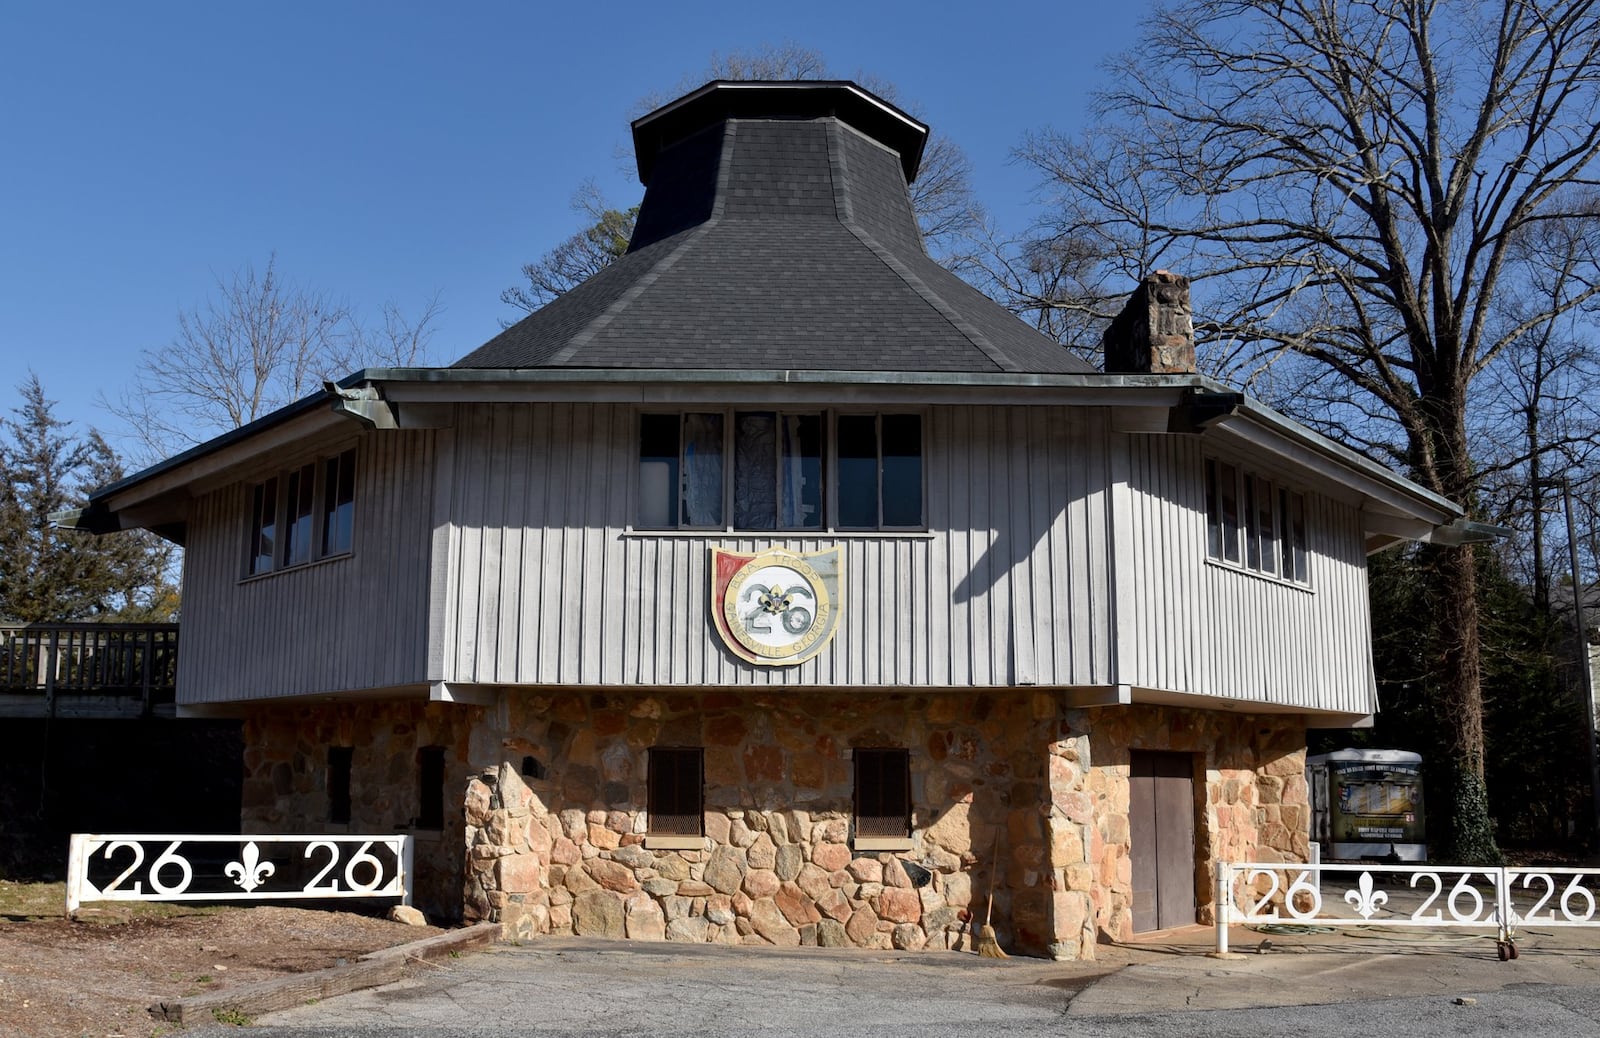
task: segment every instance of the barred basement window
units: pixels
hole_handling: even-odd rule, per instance
[[[910,835],[910,795],[909,752],[904,749],[857,749],[853,751],[855,803],[855,829],[857,838],[904,838]]]
[[[321,559],[349,553],[352,549],[356,451],[352,448],[340,454],[308,462],[253,485],[245,570],[247,577],[299,566]]]
[[[416,825],[419,829],[441,830],[444,826],[444,781],[445,775],[444,746],[424,746],[418,750],[419,810]]]
[[[697,747],[679,748],[654,747],[649,750],[647,807],[648,817],[648,833],[652,835],[697,837],[703,835],[704,804],[703,781],[703,750]]]
[[[336,747],[328,748],[327,790],[329,801],[329,823],[344,824],[351,822],[351,786],[353,755],[353,747]]]
[[[1275,485],[1269,479],[1214,459],[1206,459],[1204,466],[1207,518],[1207,551],[1212,559],[1301,584],[1309,581],[1304,495]]]

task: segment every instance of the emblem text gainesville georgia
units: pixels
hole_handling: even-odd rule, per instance
[[[841,549],[837,546],[826,551],[800,554],[777,548],[753,555],[711,547],[712,610],[715,627],[731,651],[749,662],[770,666],[799,664],[821,652],[839,625],[843,573]]]

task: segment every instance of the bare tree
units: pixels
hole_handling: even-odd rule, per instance
[[[1556,480],[1582,483],[1600,458],[1600,354],[1591,346],[1596,328],[1587,308],[1564,306],[1566,295],[1584,290],[1583,270],[1595,265],[1591,228],[1566,220],[1540,221],[1516,236],[1512,249],[1523,277],[1503,283],[1495,315],[1501,327],[1524,327],[1529,313],[1555,312],[1561,315],[1526,328],[1483,373],[1485,388],[1468,421],[1475,444],[1485,511],[1497,523],[1514,530],[1502,553],[1531,586],[1536,607],[1547,615],[1551,605],[1547,534]],[[1564,559],[1564,521],[1560,521],[1553,546]]]
[[[1006,236],[992,220],[985,219],[975,232],[966,233],[961,272],[974,285],[1074,353],[1093,364],[1101,360],[1100,336],[1127,299],[1125,280],[1107,272],[1103,256],[1085,238],[1068,236]]]
[[[521,267],[527,284],[509,287],[501,293],[501,301],[527,313],[532,313],[583,282],[625,254],[633,233],[638,205],[622,210],[610,207],[592,179],[579,187],[572,200],[572,210],[584,217],[585,227],[557,245],[538,259]]]
[[[366,367],[398,367],[425,366],[431,362],[430,343],[433,332],[432,325],[443,309],[436,294],[424,302],[415,315],[407,314],[395,301],[386,301],[380,308],[378,324],[369,326],[353,318],[347,323],[343,355],[334,359],[343,362],[344,373]]]
[[[125,424],[139,460],[153,461],[229,429],[244,425],[315,390],[325,378],[338,378],[370,362],[398,365],[420,362],[425,355],[430,323],[439,311],[436,299],[427,303],[417,318],[410,319],[394,304],[386,304],[380,328],[362,327],[350,307],[326,294],[283,282],[273,255],[259,274],[253,264],[217,281],[216,291],[203,305],[178,313],[178,332],[169,346],[142,350],[133,380],[113,401],[102,396],[100,403]]]
[[[1029,138],[1021,153],[1056,190],[1052,236],[1086,240],[1113,265],[1129,272],[1167,265],[1207,283],[1195,296],[1212,363],[1246,384],[1309,394],[1328,401],[1337,422],[1397,458],[1429,489],[1471,504],[1478,488],[1469,424],[1479,378],[1525,333],[1589,303],[1600,287],[1589,261],[1570,271],[1569,290],[1505,322],[1496,310],[1507,288],[1528,276],[1513,242],[1539,223],[1569,219],[1589,237],[1600,234],[1576,187],[1592,185],[1600,146],[1600,29],[1593,0],[1514,0],[1456,5],[1416,0],[1190,0],[1155,12],[1138,47],[1114,63],[1097,125],[1080,137],[1045,130]],[[1450,719],[1447,855],[1470,861],[1496,858],[1483,784],[1484,741],[1474,554],[1469,546],[1432,551],[1431,582],[1438,607],[1437,712]]]
[[[521,269],[526,282],[503,290],[500,300],[529,314],[586,280],[625,253],[639,206],[623,207],[606,201],[591,180],[578,188],[571,207],[584,219],[584,227]],[[971,164],[963,151],[946,137],[930,132],[916,180],[909,187],[912,205],[929,251],[960,273],[975,269],[978,257],[971,244],[981,235],[984,215],[971,188]],[[698,75],[686,76],[670,91],[649,93],[635,104],[632,116],[643,115],[713,79],[749,81],[814,80],[837,78],[820,52],[791,42],[724,54],[713,53],[709,65]],[[892,103],[900,104],[896,86],[860,71],[851,79]]]

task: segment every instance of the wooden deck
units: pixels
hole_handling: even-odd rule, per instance
[[[178,649],[178,624],[66,623],[0,627],[0,717],[131,718],[174,715]]]

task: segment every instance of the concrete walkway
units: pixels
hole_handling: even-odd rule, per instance
[[[548,938],[417,967],[403,982],[273,1014],[256,1021],[267,1035],[298,1038],[315,1035],[656,1034],[730,1035],[766,1031],[795,1035],[853,1033],[920,1035],[1040,1034],[1298,1035],[1313,1022],[1326,1033],[1383,1020],[1383,1032],[1415,1035],[1530,1034],[1600,1035],[1600,950],[1597,930],[1526,931],[1517,961],[1499,962],[1493,940],[1448,931],[1425,935],[1412,931],[1265,937],[1242,926],[1233,930],[1233,945],[1246,954],[1226,961],[1205,957],[1214,933],[1198,927],[1126,945],[1101,947],[1096,963],[1056,963],[1027,959],[990,960],[949,952],[889,953],[815,949],[735,948]]]
[[[1227,960],[1208,959],[1204,953],[1214,947],[1214,930],[1198,928],[1109,949],[1102,959],[1125,961],[1121,969],[1095,982],[1072,1001],[1069,1013],[1082,1016],[1134,1012],[1207,1010],[1319,1004],[1382,998],[1455,997],[1529,984],[1600,986],[1600,929],[1524,930],[1518,937],[1519,959],[1501,962],[1491,931],[1355,928],[1331,934],[1295,935],[1265,934],[1240,925],[1231,929],[1230,946],[1243,956]]]

